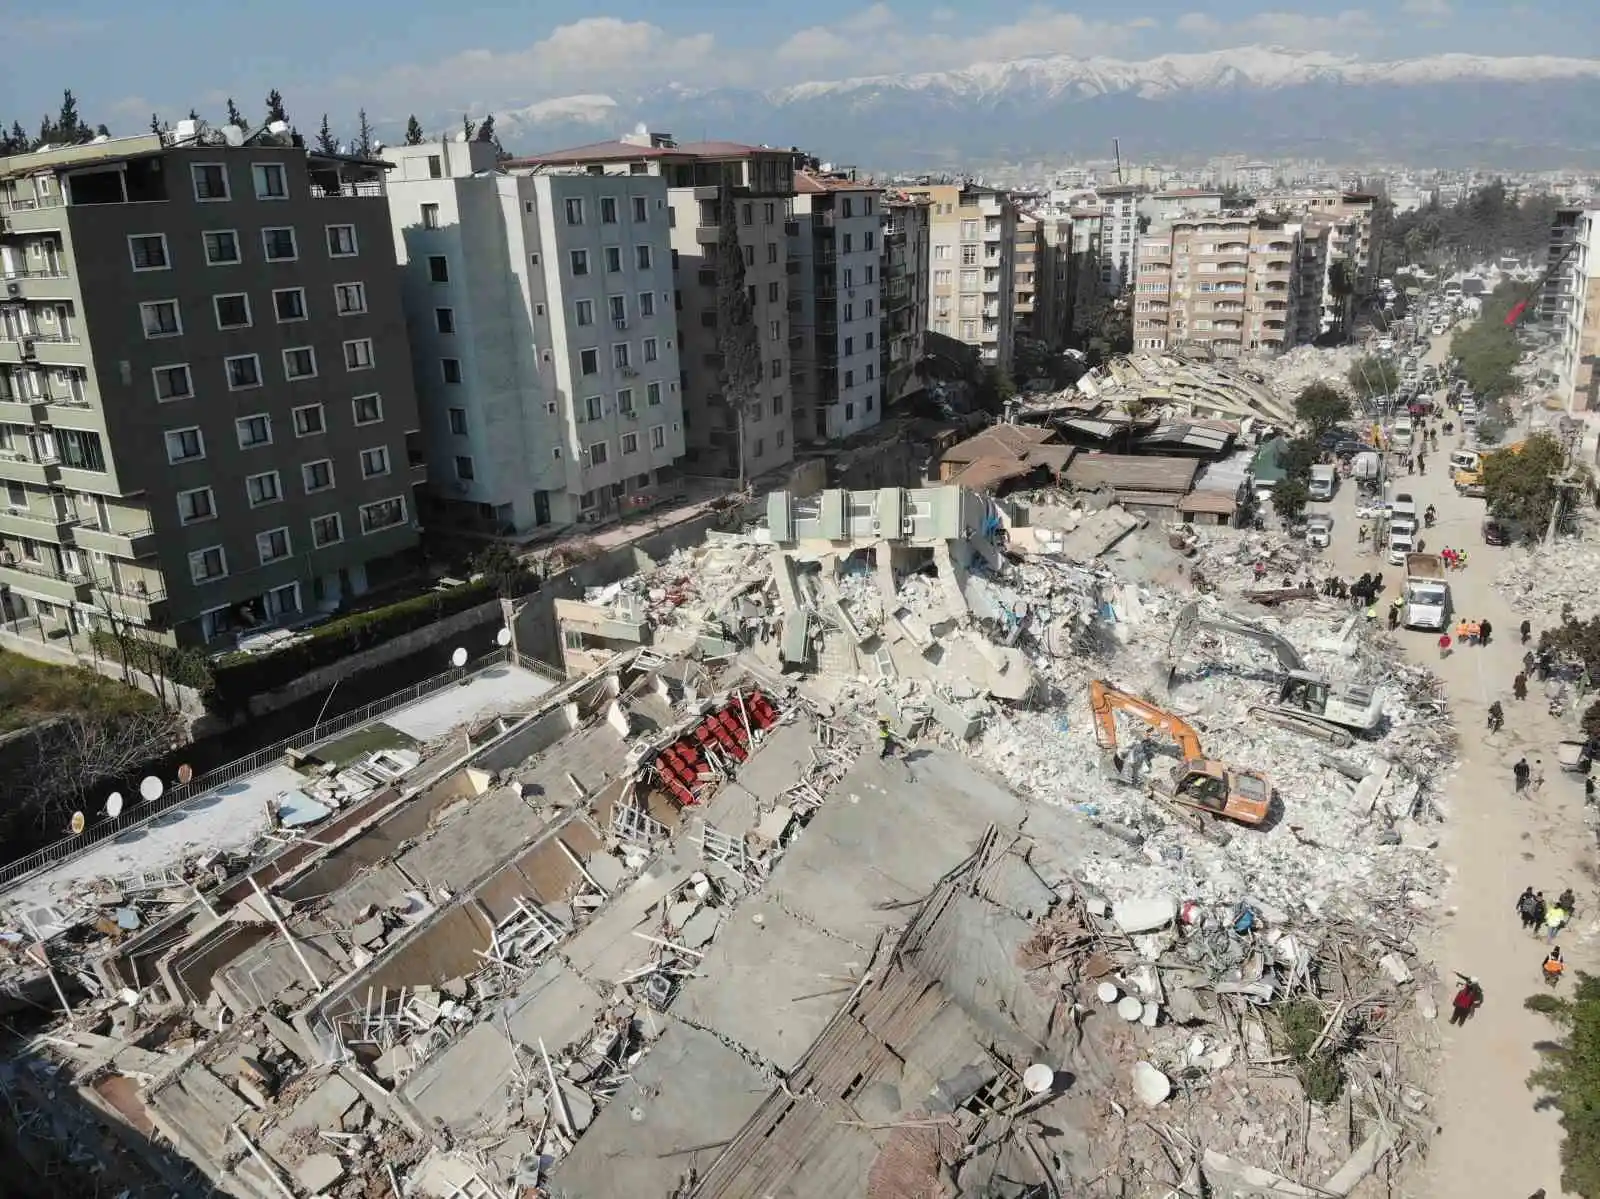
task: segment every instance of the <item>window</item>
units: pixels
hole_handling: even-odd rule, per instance
[[[56,446],[62,466],[74,469],[103,472],[106,467],[100,436],[97,432],[84,430],[56,429],[55,434]]]
[[[186,364],[155,367],[152,372],[158,403],[188,398],[194,394],[190,369]]]
[[[286,172],[283,164],[271,163],[252,165],[252,173],[255,195],[258,200],[279,200],[288,198]]]
[[[863,249],[866,251],[872,251],[875,247],[875,234],[871,231],[866,231],[863,236]]]
[[[784,409],[784,397],[780,395],[773,397],[772,410],[774,416],[781,414]]]
[[[622,389],[617,392],[617,406],[619,414],[630,416],[635,412],[633,393],[632,389]]]
[[[139,272],[165,270],[170,267],[165,234],[130,235],[128,240],[133,270]]]
[[[782,329],[781,322],[775,320],[769,322],[769,340],[776,342],[782,339]]]
[[[174,299],[141,303],[140,307],[145,337],[149,339],[182,335],[183,330],[178,305]]]
[[[629,432],[622,435],[620,440],[621,448],[621,452],[625,455],[637,453],[639,448],[638,441],[638,434]]]
[[[314,348],[310,347],[298,347],[283,351],[285,377],[290,381],[313,377],[318,374]]]
[[[383,411],[381,398],[377,393],[355,397],[352,402],[354,423],[359,426],[377,423],[383,420]]]
[[[436,330],[442,334],[455,334],[455,323],[454,312],[452,308],[435,308]]]
[[[195,198],[199,202],[216,202],[229,200],[231,195],[225,168],[222,164],[212,163],[195,163],[190,166]]]
[[[618,343],[613,346],[613,361],[616,368],[626,370],[630,368],[630,346],[626,343]]]
[[[330,490],[335,484],[333,465],[330,459],[324,459],[304,463],[301,467],[303,487],[307,494]]]
[[[658,341],[655,337],[644,339],[643,346],[643,358],[646,363],[654,362],[658,360]]]
[[[780,358],[773,358],[770,363],[769,377],[775,381],[783,377],[783,360]]]
[[[435,203],[425,203],[420,206],[420,222],[423,229],[436,230],[440,227],[439,218],[439,205]]]
[[[652,318],[655,314],[655,299],[653,291],[638,294],[638,311],[641,318]]]
[[[849,356],[854,354],[854,337],[847,337],[844,339],[843,354]]]
[[[589,465],[596,466],[606,464],[608,457],[608,444],[602,441],[592,444],[588,449]]]
[[[665,448],[665,435],[666,431],[664,425],[657,425],[650,428],[651,449],[661,449]]]
[[[192,582],[199,585],[225,577],[228,573],[224,549],[220,546],[214,546],[190,553],[188,557]]]
[[[581,327],[594,325],[594,305],[592,300],[582,299],[575,302],[575,312],[576,324]]]
[[[584,219],[583,199],[579,198],[567,198],[564,203],[566,220],[569,225],[583,225]]]
[[[636,222],[646,222],[648,219],[648,207],[646,198],[642,197],[633,197],[632,201],[633,219]]]
[[[343,540],[342,519],[338,512],[316,517],[310,520],[314,547],[320,548],[337,544]]]
[[[770,281],[768,287],[768,303],[774,303],[779,302],[781,295],[781,284],[776,281]]]
[[[298,257],[297,242],[293,227],[275,227],[262,229],[262,237],[264,256],[269,261],[296,261]]]
[[[934,273],[934,282],[935,286],[950,286],[952,282],[953,272],[947,269],[942,270],[936,270]]]
[[[657,382],[653,382],[648,384],[646,389],[648,406],[659,406],[662,401],[661,383]]]
[[[780,448],[784,446],[786,439],[786,431],[780,428],[775,433],[775,445]]]
[[[613,197],[603,197],[600,201],[601,224],[618,224],[618,209],[617,200]]]
[[[636,250],[636,266],[638,270],[645,271],[652,269],[652,258],[651,247],[647,245],[637,245]]]
[[[459,435],[463,436],[467,434],[467,414],[464,408],[450,407],[448,411],[448,419],[450,432],[454,435]]]
[[[284,323],[305,320],[307,316],[304,288],[277,289],[273,293],[274,310],[278,323]]]
[[[360,451],[362,478],[372,478],[388,474],[390,470],[390,460],[388,446],[379,446]]]
[[[374,355],[372,339],[354,339],[343,343],[344,359],[347,371],[356,371],[370,369],[374,366]]]
[[[209,486],[177,493],[177,502],[180,518],[180,524],[185,525],[202,522],[216,517],[213,491]]]
[[[574,277],[587,276],[589,272],[588,251],[579,249],[570,250],[570,260],[571,272]]]
[[[342,224],[326,226],[326,233],[328,253],[331,258],[353,257],[358,255],[358,244],[354,225]]]
[[[842,253],[852,253],[854,248],[853,235],[847,232],[842,235],[842,244],[840,248]]]
[[[256,544],[260,562],[264,565],[289,557],[291,552],[291,542],[289,530],[285,526],[256,534]]]
[[[605,247],[605,252],[606,269],[607,273],[619,273],[622,269],[622,257],[620,247]]]
[[[770,241],[767,245],[767,260],[768,264],[776,264],[778,261],[778,244]]]
[[[457,479],[463,481],[472,481],[475,477],[475,473],[473,460],[470,456],[456,455],[454,461],[455,470]]]
[[[449,274],[447,257],[440,255],[430,255],[428,259],[430,282],[438,284],[449,283]]]
[[[262,376],[258,354],[250,354],[225,358],[224,363],[229,390],[241,390],[262,386]]]
[[[443,381],[447,384],[460,384],[462,380],[461,365],[460,360],[455,358],[444,358],[440,360]]]
[[[596,395],[584,398],[585,410],[584,419],[591,421],[599,420],[603,414],[602,409],[602,401],[600,396]]]
[[[249,327],[252,323],[248,296],[242,293],[214,296],[213,300],[218,330]]]
[[[272,444],[271,421],[270,416],[265,414],[256,414],[237,419],[235,423],[239,447],[243,449],[257,448]]]
[[[279,474],[276,470],[249,476],[246,480],[247,499],[252,508],[277,502],[282,499],[282,493]]]
[[[585,349],[580,351],[580,367],[582,375],[592,375],[598,373],[598,351],[594,349]]]
[[[304,437],[317,435],[326,431],[324,406],[318,403],[294,408],[292,414],[294,429],[296,437]]]
[[[427,161],[429,173],[429,177],[435,179],[442,178],[443,174],[442,169],[442,157],[439,155],[429,155]]]
[[[202,432],[197,426],[166,431],[164,435],[169,464],[175,464],[205,458],[205,452]]]
[[[367,303],[364,284],[359,282],[338,284],[335,288],[337,312],[341,315],[355,315],[367,313]]]
[[[608,300],[610,318],[615,322],[625,324],[627,315],[625,297],[619,296],[610,296]]]
[[[360,510],[361,527],[364,534],[369,534],[402,524],[406,521],[406,505],[403,497],[394,497],[362,506]]]
[[[239,242],[236,232],[231,230],[220,230],[203,232],[203,245],[206,262],[208,266],[238,264],[242,257]]]
[[[746,226],[753,224],[753,204],[747,202],[741,205],[741,223]]]
[[[754,265],[754,261],[755,253],[753,245],[748,245],[742,248],[746,266],[750,266]]]
[[[952,247],[947,244],[941,244],[933,246],[933,256],[935,260],[946,261],[951,259],[952,255]]]

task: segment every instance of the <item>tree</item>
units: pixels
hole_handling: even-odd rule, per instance
[[[1349,399],[1339,390],[1324,382],[1313,382],[1304,388],[1295,399],[1294,408],[1297,418],[1310,428],[1314,437],[1319,437],[1351,417],[1352,411]]]
[[[351,151],[354,156],[365,159],[373,157],[375,140],[372,127],[369,121],[366,111],[363,107],[358,113],[358,130],[356,139]]]
[[[227,123],[236,126],[247,133],[250,127],[247,119],[243,117],[231,95],[226,101],[227,111]]]
[[[99,789],[109,782],[119,782],[168,752],[180,734],[181,722],[141,693],[132,693],[146,702],[128,705],[127,711],[80,713],[61,718],[36,731],[23,766],[7,780],[8,806],[40,829],[64,829],[74,811],[92,810]]]
[[[1600,1122],[1595,1119],[1595,1096],[1600,1094],[1600,979],[1578,971],[1571,997],[1559,997],[1548,992],[1526,998],[1524,1006],[1548,1015],[1562,1031],[1555,1042],[1536,1042],[1543,1058],[1527,1080],[1530,1090],[1542,1091],[1561,1113],[1563,1131],[1561,1188],[1568,1193],[1584,1196],[1600,1195]]]
[[[158,114],[152,112],[150,120],[149,131],[154,134],[160,134],[164,131],[163,126]]]
[[[274,88],[269,91],[265,101],[266,111],[265,123],[282,122],[287,124],[289,119],[281,93],[278,89]]]
[[[466,113],[463,113],[462,120],[465,140],[470,142],[475,137],[476,131],[476,125]]]
[[[1373,355],[1360,358],[1350,369],[1346,377],[1357,397],[1368,400],[1394,394],[1399,386],[1399,374],[1391,358]]]
[[[1012,377],[995,366],[991,366],[984,369],[978,384],[976,398],[980,407],[998,417],[1004,410],[1006,404],[1016,396],[1017,388]]]
[[[723,402],[736,423],[737,475],[741,491],[746,483],[745,426],[746,414],[758,391],[761,365],[759,340],[746,281],[744,250],[739,239],[735,185],[732,170],[724,169],[719,198],[719,233],[716,255],[716,283],[717,341]]]
[[[404,144],[411,146],[423,144],[425,137],[424,130],[413,113],[408,119],[404,140]]]
[[[471,558],[470,565],[472,571],[483,576],[495,586],[498,595],[502,598],[513,598],[526,593],[533,587],[534,579],[527,565],[513,550],[501,543],[492,543]]]
[[[321,120],[321,124],[317,134],[315,143],[317,151],[324,154],[332,155],[337,154],[339,149],[338,144],[331,130],[328,114],[324,113]]]
[[[1475,394],[1486,399],[1493,399],[1516,391],[1519,385],[1515,373],[1522,351],[1514,328],[1506,323],[1513,307],[1524,299],[1525,292],[1513,284],[1502,284],[1484,302],[1477,320],[1456,330],[1451,341],[1451,352],[1460,362],[1461,373]]]
[[[1558,501],[1559,491],[1555,483],[1564,466],[1564,454],[1560,442],[1552,435],[1540,433],[1528,438],[1518,450],[1501,450],[1483,458],[1482,471],[1487,511],[1495,517],[1519,525],[1525,536],[1537,537],[1542,534]]]
[[[1271,502],[1275,512],[1286,522],[1299,521],[1310,498],[1308,486],[1298,477],[1287,477],[1276,484],[1271,491]]]
[[[474,140],[485,143],[491,143],[495,137],[495,118],[491,112],[484,119],[477,129]]]

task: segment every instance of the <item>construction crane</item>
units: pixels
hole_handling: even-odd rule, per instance
[[[1127,783],[1136,783],[1147,754],[1122,754],[1119,749],[1115,712],[1127,711],[1168,734],[1176,743],[1182,758],[1166,778],[1151,772],[1144,780],[1154,795],[1171,804],[1250,826],[1262,824],[1271,808],[1272,788],[1266,777],[1256,772],[1238,770],[1206,758],[1195,728],[1180,717],[1134,695],[1115,688],[1103,680],[1091,681],[1090,698],[1097,739],[1118,779]]]
[[[1354,736],[1374,733],[1382,720],[1382,698],[1374,688],[1358,684],[1336,683],[1309,670],[1296,648],[1284,636],[1244,620],[1200,616],[1198,603],[1190,602],[1180,612],[1167,649],[1167,686],[1170,690],[1182,657],[1196,634],[1202,630],[1238,636],[1259,643],[1273,652],[1283,673],[1274,701],[1250,706],[1249,714],[1289,730],[1343,747],[1353,744]]]

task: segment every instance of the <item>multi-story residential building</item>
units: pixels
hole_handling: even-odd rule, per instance
[[[1349,306],[1349,299],[1333,296],[1330,283],[1332,225],[1324,222],[1306,221],[1299,226],[1300,237],[1297,264],[1299,279],[1294,344],[1309,344],[1319,336],[1343,327],[1346,314],[1342,310]]]
[[[637,511],[658,501],[684,452],[683,413],[666,184],[656,175],[594,175],[564,167],[502,172],[492,143],[456,140],[389,149],[388,200],[396,253],[403,267],[403,291],[428,460],[430,520],[506,533],[558,527]]]
[[[789,279],[791,381],[794,400],[794,430],[797,441],[813,444],[842,439],[871,427],[881,419],[883,404],[880,337],[882,316],[881,238],[883,221],[881,188],[847,176],[805,170],[794,173],[793,232],[788,239],[788,255],[800,267]]]
[[[1018,209],[1004,192],[970,183],[953,184],[920,184],[903,188],[909,195],[926,197],[930,204],[931,328],[976,348],[982,362],[1007,374],[1012,370],[1015,293],[1013,255]]]
[[[412,488],[424,477],[411,370],[381,164],[307,153],[281,124],[245,136],[185,121],[170,135],[146,134],[0,159],[0,269],[5,274],[0,347],[0,600],[8,620],[35,619],[48,628],[118,627],[182,645],[210,644],[326,609],[413,571],[418,537]]]
[[[793,458],[791,381],[789,367],[791,277],[800,267],[786,255],[794,193],[795,151],[725,142],[678,143],[669,135],[655,132],[543,154],[506,164],[514,172],[553,167],[575,167],[595,175],[659,176],[666,182],[679,334],[680,388],[686,437],[683,468],[687,473],[747,477],[786,466]],[[730,188],[761,351],[759,390],[740,416],[725,401],[717,334],[717,247],[720,235],[721,205]]]
[[[1555,212],[1548,238],[1544,269],[1545,273],[1538,300],[1537,317],[1541,322],[1559,326],[1573,307],[1578,282],[1576,245],[1586,216],[1583,207],[1573,206],[1560,208]]]
[[[1138,279],[1134,289],[1133,338],[1136,349],[1208,347],[1217,357],[1234,357],[1246,351],[1283,349],[1295,344],[1300,282],[1300,226],[1264,215],[1208,214],[1180,219],[1141,236]]]
[[[1053,351],[1065,346],[1072,324],[1072,284],[1073,218],[1068,210],[1046,205],[1022,211],[1019,217],[1016,251],[1016,337],[1034,339]]]
[[[1104,294],[1114,296],[1123,295],[1133,283],[1137,270],[1138,235],[1141,224],[1138,208],[1138,190],[1131,185],[1119,184],[1100,187],[1097,191],[1098,206],[1101,212],[1101,286]]]
[[[1383,209],[1374,195],[1337,189],[1298,189],[1271,193],[1258,199],[1259,208],[1300,214],[1332,222],[1330,249],[1335,260],[1343,259],[1348,262],[1356,297],[1373,292],[1382,273],[1381,253]]]
[[[1047,337],[1047,323],[1040,296],[1047,284],[1037,277],[1046,259],[1042,220],[1035,212],[1020,210],[1013,245],[1014,273],[1014,320],[1013,333],[1015,338],[1042,341]]]
[[[1572,232],[1563,263],[1563,271],[1571,281],[1571,302],[1562,309],[1555,325],[1559,349],[1558,384],[1570,413],[1600,411],[1600,209],[1589,209],[1581,212],[1571,226]]]
[[[1075,336],[1084,332],[1093,317],[1106,302],[1101,280],[1102,250],[1102,218],[1099,208],[1070,208],[1071,234],[1067,289],[1069,297],[1066,316],[1069,334]]]
[[[1186,188],[1155,192],[1138,200],[1138,213],[1153,225],[1165,224],[1181,216],[1223,211],[1223,195],[1221,191],[1194,188]]]
[[[887,409],[923,388],[924,335],[928,327],[931,250],[930,231],[931,201],[892,189],[882,195],[880,277],[883,281],[880,309],[880,376],[883,380],[883,404]]]

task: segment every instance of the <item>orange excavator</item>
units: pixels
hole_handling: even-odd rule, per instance
[[[1196,730],[1182,718],[1100,680],[1091,681],[1090,696],[1098,743],[1107,753],[1119,778],[1127,782],[1137,781],[1138,763],[1126,761],[1119,751],[1115,712],[1120,709],[1138,716],[1176,741],[1183,760],[1164,778],[1151,771],[1146,780],[1153,793],[1172,804],[1251,826],[1262,824],[1270,809],[1272,789],[1268,779],[1260,773],[1238,770],[1206,758]]]

